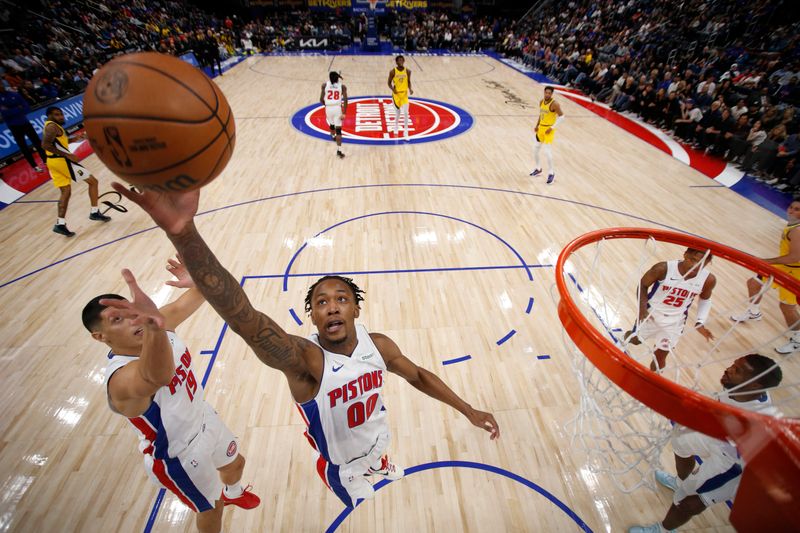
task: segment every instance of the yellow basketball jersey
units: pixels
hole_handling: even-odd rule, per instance
[[[48,124],[52,124],[56,125],[59,129],[60,133],[55,139],[54,144],[58,145],[68,152],[69,150],[69,139],[67,134],[63,127],[53,121],[45,121],[44,126],[46,129]],[[63,157],[63,154],[53,153],[49,151],[44,151],[48,157]]]
[[[394,72],[394,76],[393,81],[395,90],[398,92],[408,92],[408,71],[405,67],[402,71],[395,67]]]
[[[788,254],[790,250],[790,241],[788,237],[789,232],[800,225],[800,221],[792,224],[789,224],[784,228],[782,232],[779,251],[779,255],[783,256]],[[797,269],[800,265],[792,264],[794,265],[786,265]]]
[[[547,105],[543,99],[540,103],[540,110],[539,127],[550,127],[554,125],[556,120],[556,113],[550,110],[550,106],[553,102],[552,98],[551,101]]]

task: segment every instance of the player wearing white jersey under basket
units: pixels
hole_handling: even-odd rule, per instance
[[[712,292],[716,284],[716,278],[705,267],[711,260],[711,254],[701,250],[687,248],[683,259],[657,263],[650,268],[641,279],[638,289],[639,303],[639,312],[635,328],[625,334],[625,339],[634,344],[639,344],[641,340],[654,339],[655,344],[654,359],[649,367],[653,370],[664,368],[668,353],[674,349],[683,331],[688,315],[688,311],[696,296],[700,297],[695,325],[696,330],[709,340],[714,338],[712,334],[705,326],[710,312]]]
[[[340,82],[341,77],[339,73],[332,71],[329,74],[329,81],[321,85],[320,103],[325,106],[326,120],[329,126],[332,139],[336,141],[337,147],[337,156],[344,159],[345,155],[341,150],[342,136],[342,126],[347,107],[347,89],[345,85]]]
[[[386,372],[398,374],[419,390],[459,411],[474,425],[489,432],[492,440],[499,436],[498,426],[492,414],[474,409],[434,374],[411,361],[388,336],[378,333],[368,333],[354,322],[360,316],[363,291],[350,279],[338,276],[326,276],[311,285],[304,303],[318,334],[311,340],[289,334],[268,316],[253,307],[239,282],[220,263],[199,234],[194,224],[200,195],[199,190],[181,193],[155,194],[149,191],[140,195],[115,182],[114,189],[143,208],[166,233],[181,255],[197,286],[206,299],[263,363],[284,373],[293,398],[300,406],[308,426],[307,433],[312,444],[322,456],[317,462],[318,473],[345,505],[354,507],[360,498],[371,498],[375,492],[365,476],[379,475],[390,479],[402,478],[403,470],[390,462],[386,453],[390,437],[380,392]]]
[[[95,339],[111,347],[106,373],[106,385],[109,405],[112,411],[126,417],[139,438],[139,446],[149,478],[176,495],[182,503],[196,513],[196,526],[201,533],[219,533],[221,526],[223,505],[234,505],[247,509],[255,508],[260,502],[259,498],[240,484],[245,461],[239,452],[237,440],[209,404],[204,401],[200,374],[196,373],[191,352],[174,332],[174,328],[196,311],[204,300],[180,261],[170,260],[168,268],[178,279],[168,284],[189,289],[174,302],[159,309],[140,289],[130,271],[124,269],[123,276],[134,298],[131,302],[116,294],[105,294],[94,298],[83,308],[82,321]]]

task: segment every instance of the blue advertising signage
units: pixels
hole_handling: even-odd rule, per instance
[[[41,138],[46,118],[46,108],[52,106],[59,107],[63,112],[65,119],[64,127],[67,129],[83,121],[83,94],[81,94],[36,109],[27,114],[27,118]],[[10,131],[4,123],[0,123],[0,159],[4,159],[17,153],[19,149]]]

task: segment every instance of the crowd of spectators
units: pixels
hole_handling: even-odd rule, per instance
[[[459,52],[474,52],[495,46],[496,39],[509,24],[506,19],[489,17],[480,18],[458,15],[443,11],[412,11],[395,15],[388,23],[390,39],[394,45],[408,51],[425,51],[433,49],[441,49]]]
[[[193,49],[203,62],[210,64],[234,51],[235,20],[230,18],[220,19],[183,3],[159,0],[105,0],[101,3],[90,1],[45,0],[38,4],[33,2],[24,6],[0,8],[0,17],[9,27],[3,33],[0,42],[0,82],[8,89],[16,90],[32,105],[40,105],[52,100],[78,93],[83,90],[98,67],[116,54],[140,50],[150,50],[176,54]]]
[[[762,0],[747,3],[714,1],[678,2],[663,0],[572,0],[567,3],[549,2],[505,32],[497,48],[561,84],[574,86],[621,112],[634,114],[696,148],[731,161],[769,185],[792,192],[800,192],[800,167],[797,163],[800,95],[800,28],[796,16],[778,11],[782,3]]]

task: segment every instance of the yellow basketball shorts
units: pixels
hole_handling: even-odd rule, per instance
[[[91,176],[91,173],[84,167],[76,163],[71,162],[65,158],[53,158],[47,157],[46,164],[55,187],[60,188],[67,186],[74,182],[84,181]]]
[[[775,283],[772,283],[772,288],[777,289],[780,302],[789,305],[797,305],[797,298],[795,294]],[[785,265],[772,265],[777,269],[788,274],[796,279],[800,279],[800,268],[796,267],[792,267]],[[759,277],[760,281],[764,282],[767,278]]]
[[[393,93],[393,102],[396,108],[400,109],[403,105],[407,105],[409,102],[408,96],[408,92],[403,92]]]
[[[555,129],[551,129],[550,133],[545,133],[548,128],[552,128],[552,126],[538,126],[536,133],[536,141],[545,144],[552,144],[554,139]]]

